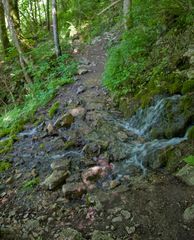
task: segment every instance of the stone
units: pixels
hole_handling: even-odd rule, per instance
[[[124,221],[123,220],[122,216],[118,216],[112,219],[112,223],[116,223]]]
[[[63,117],[58,118],[54,124],[54,127],[60,128],[58,127],[64,127],[68,128],[71,127],[71,126],[74,121],[74,117],[71,115],[73,114],[67,113],[62,116]]]
[[[183,218],[185,222],[190,222],[194,221],[194,203],[193,205],[189,207],[184,211]]]
[[[71,165],[71,160],[69,159],[63,158],[65,159],[62,159],[56,160],[51,163],[51,169],[54,170],[59,170],[68,171],[70,169]]]
[[[107,234],[109,233],[102,231],[96,230],[92,233],[92,236],[91,240],[113,240],[113,238],[112,237]]]
[[[14,178],[15,177],[11,176],[6,180],[6,184],[12,184],[14,182]]]
[[[86,87],[82,86],[78,87],[78,88],[76,92],[77,95],[86,91]]]
[[[190,165],[186,164],[188,165],[186,165],[182,168],[180,169],[176,175],[177,177],[188,185],[190,186],[194,186],[194,166]]]
[[[83,67],[82,67],[78,69],[78,75],[82,75],[88,73],[88,69],[87,69]]]
[[[100,179],[102,175],[101,176],[103,169],[103,168],[99,166],[95,166],[93,167],[92,167],[83,171],[82,175],[82,179],[83,181],[87,186],[91,184],[91,182],[95,182],[99,179]]]
[[[72,200],[73,199],[78,199],[82,197],[84,193],[85,195],[87,191],[85,186],[84,184],[80,182],[81,183],[68,183],[64,185],[63,185],[62,189],[63,195],[64,193],[65,198]]]
[[[110,183],[110,189],[114,189],[120,185],[121,184],[119,180],[112,180]]]
[[[121,213],[123,217],[127,220],[131,218],[131,213],[126,210],[122,210]]]
[[[58,239],[69,240],[84,240],[84,238],[83,238],[81,233],[74,229],[70,228],[68,228],[64,229],[60,234],[60,238]]]
[[[135,226],[129,227],[128,226],[125,228],[128,234],[130,235],[134,233],[136,229]]]
[[[86,109],[82,107],[76,107],[78,108],[74,108],[70,110],[69,109],[70,114],[74,117],[78,117],[83,118],[84,117],[86,113]]]
[[[55,131],[54,126],[50,123],[49,122],[46,128],[47,131],[49,135],[53,134]]]
[[[64,183],[68,176],[69,176],[69,172],[68,171],[60,170],[54,170],[52,174],[46,178],[44,182],[43,181],[42,186],[47,187],[45,188],[49,190],[53,190],[55,189]]]

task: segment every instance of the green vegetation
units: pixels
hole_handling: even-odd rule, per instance
[[[122,96],[135,97],[136,100],[140,99],[143,107],[148,105],[155,95],[160,94],[168,94],[170,95],[183,93],[184,94],[193,91],[194,84],[193,79],[189,79],[185,72],[190,69],[190,64],[188,58],[184,55],[192,41],[194,34],[192,30],[194,13],[194,5],[189,1],[183,0],[177,0],[173,1],[169,0],[156,1],[152,0],[146,1],[134,0],[132,12],[133,20],[133,24],[129,30],[123,34],[121,42],[110,50],[108,61],[106,65],[103,81],[104,85],[111,91],[118,96]]]
[[[51,118],[52,119],[56,112],[57,112],[60,105],[60,103],[59,102],[55,102],[51,107],[48,113],[49,118]]]
[[[192,127],[188,130],[188,139],[190,140],[194,140],[194,126]]]
[[[14,135],[13,134],[10,138],[0,142],[0,154],[6,153],[12,149],[13,145],[14,142],[17,141],[17,137]]]
[[[40,183],[40,181],[39,177],[35,177],[37,178],[34,178],[30,180],[25,181],[22,186],[23,191],[24,190],[28,190],[32,189]]]
[[[9,169],[9,167],[10,169],[12,165],[11,164],[11,163],[7,161],[1,160],[0,163],[0,173],[1,173]]]
[[[29,71],[34,75],[34,83],[26,85],[26,90],[28,91],[23,100],[23,103],[16,106],[11,110],[7,112],[0,117],[0,136],[4,136],[8,134],[14,134],[22,130],[24,125],[29,119],[33,119],[34,114],[39,107],[45,104],[52,99],[57,91],[62,85],[67,84],[72,82],[72,76],[76,71],[77,67],[71,56],[69,54],[65,54],[58,58],[52,60],[53,52],[46,51],[47,54],[45,54],[45,50],[50,47],[50,43],[46,44],[45,43],[34,49],[30,53],[36,61],[36,65],[29,67]],[[36,71],[33,69],[36,68]]]
[[[188,164],[191,165],[194,165],[194,156],[191,155],[187,157],[183,160]]]

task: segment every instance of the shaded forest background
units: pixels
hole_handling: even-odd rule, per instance
[[[56,1],[42,0],[0,0],[0,34],[1,38],[0,55],[0,135],[13,134],[21,130],[25,122],[31,119],[37,108],[45,104],[53,97],[60,86],[73,81],[72,76],[76,73],[77,65],[72,55],[81,50],[83,45],[91,42],[94,37],[99,35],[106,31],[117,32],[120,37],[115,41],[108,43],[109,54],[103,78],[103,83],[112,93],[119,103],[123,98],[127,102],[132,99],[138,100],[132,112],[136,110],[138,105],[147,106],[156,94],[187,94],[194,90],[193,63],[188,60],[193,50],[192,40],[194,36],[193,29],[194,4],[192,0],[155,0],[139,1],[141,0],[125,1],[129,3],[127,11],[123,10],[123,1],[114,1],[96,0],[92,1],[82,0],[60,0]],[[56,55],[56,44],[53,40],[53,3],[56,3],[57,29],[60,45],[60,52]]]

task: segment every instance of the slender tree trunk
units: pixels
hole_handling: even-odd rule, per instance
[[[58,27],[57,14],[57,5],[56,0],[52,0],[52,9],[53,25],[53,32],[54,40],[55,48],[55,52],[57,57],[61,56],[61,49],[59,41]]]
[[[129,16],[130,10],[132,6],[132,0],[123,0],[123,21],[125,29],[126,30],[128,30],[129,26],[128,27],[129,20]]]
[[[3,5],[1,0],[0,1],[0,37],[3,49],[4,54],[6,57],[7,53],[7,50],[10,46],[10,44],[7,32],[5,20],[5,17]]]
[[[25,79],[27,83],[31,83],[32,82],[31,79],[26,70],[26,67],[28,63],[28,59],[24,56],[22,42],[21,44],[20,36],[18,36],[18,30],[14,20],[14,17],[12,13],[11,0],[2,0],[4,8],[5,13],[7,18],[10,31],[10,32],[12,36],[13,42],[18,52],[19,56],[20,63]]]
[[[51,1],[47,0],[46,6],[47,10],[47,26],[49,33],[50,31],[50,2]]]
[[[38,1],[37,4],[38,14],[39,18],[39,22],[42,27],[42,21],[41,14],[40,1]]]

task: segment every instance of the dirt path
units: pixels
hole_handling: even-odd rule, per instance
[[[122,128],[117,122],[122,120],[122,115],[112,105],[112,101],[108,94],[101,86],[101,78],[106,57],[105,53],[107,37],[102,38],[98,38],[95,43],[85,48],[77,57],[80,63],[80,71],[87,73],[76,76],[76,82],[67,87],[63,87],[53,101],[47,106],[39,110],[36,116],[39,120],[37,126],[31,124],[26,125],[26,129],[20,136],[19,141],[15,143],[13,151],[2,158],[12,161],[13,167],[1,175],[0,222],[1,239],[57,239],[78,240],[83,238],[97,240],[125,239],[142,240],[194,240],[194,226],[183,222],[183,211],[194,202],[194,189],[179,182],[175,177],[159,172],[151,172],[143,178],[141,170],[133,166],[125,171],[121,180],[118,180],[115,168],[130,155],[129,143],[141,141],[138,137]],[[45,185],[39,184],[35,187],[27,186],[31,180],[38,179],[42,184],[48,175],[54,172],[51,168],[52,162],[58,162],[63,170],[70,172],[62,192],[61,186],[65,183],[64,179],[58,182],[56,189],[49,191],[45,189]],[[69,127],[64,126],[56,127],[56,122],[65,121],[61,116],[70,111],[74,116],[73,121],[68,122]],[[48,111],[51,105],[56,101],[60,102],[59,110],[51,121],[48,116]],[[57,173],[58,179],[62,170],[58,168]]]

